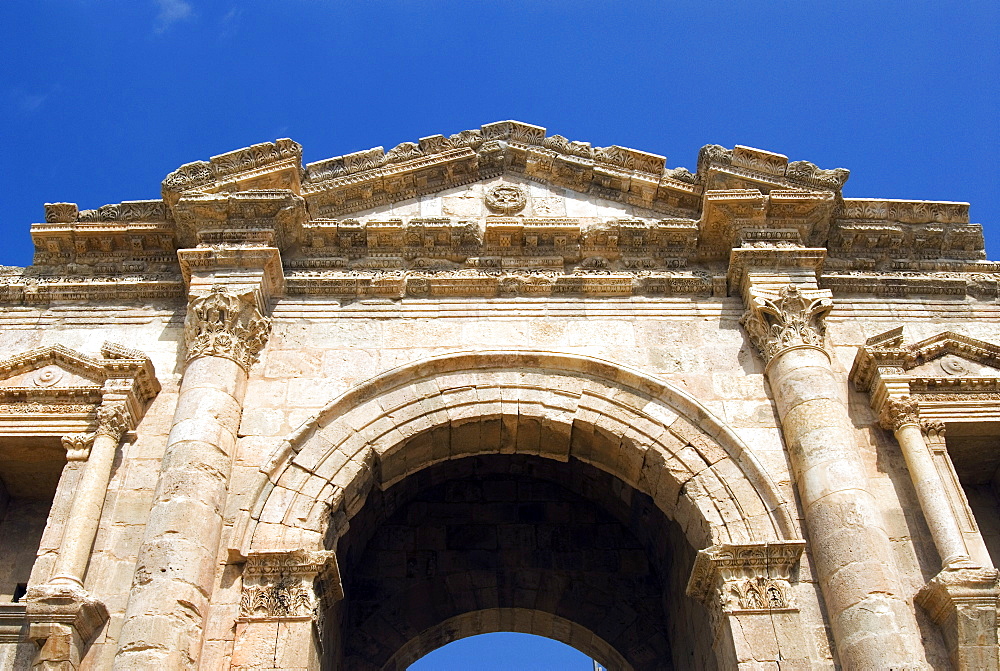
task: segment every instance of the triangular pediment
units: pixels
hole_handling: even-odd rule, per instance
[[[514,217],[527,220],[544,219],[568,219],[581,220],[586,223],[611,219],[634,218],[658,220],[664,218],[664,213],[615,200],[577,191],[549,183],[539,183],[514,174],[504,174],[437,192],[384,204],[373,208],[336,215],[338,219],[350,218],[362,222],[396,219],[405,223],[413,219],[439,218],[453,220],[479,220],[486,217]]]
[[[131,388],[141,403],[156,395],[160,387],[149,359],[140,353],[113,343],[104,343],[100,358],[89,356],[58,344],[35,348],[13,357],[0,360],[0,391],[6,397],[26,399],[66,395],[96,398],[109,380],[119,380],[125,385],[120,390]]]
[[[859,351],[850,376],[860,388],[869,389],[877,374],[902,375],[911,379],[931,379],[952,378],[957,379],[1000,378],[1000,346],[950,331],[945,331],[913,344],[904,344],[902,326],[869,339]]]
[[[40,391],[45,389],[93,387],[99,390],[107,377],[103,366],[100,361],[60,345],[53,345],[33,349],[11,358],[0,361],[0,388],[36,388]]]
[[[944,376],[957,377],[1000,377],[1000,346],[963,335],[948,331],[936,335],[912,345],[904,368],[911,376],[928,377]]]

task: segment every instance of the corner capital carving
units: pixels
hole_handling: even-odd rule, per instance
[[[822,349],[824,344],[825,318],[833,307],[831,291],[815,289],[801,289],[792,283],[775,290],[756,288],[750,288],[746,310],[740,321],[765,361],[769,362],[780,353],[792,348],[805,345]]]
[[[882,427],[890,431],[896,431],[906,424],[912,424],[920,426],[919,411],[919,405],[916,399],[909,396],[898,398],[887,398],[879,414],[879,420]]]
[[[247,370],[257,361],[259,353],[267,342],[271,321],[260,312],[256,291],[251,290],[239,292],[216,286],[208,293],[194,297],[189,302],[185,326],[188,360],[203,356],[217,356],[231,359]]]
[[[805,541],[793,541],[739,545],[723,544],[710,547],[699,552],[687,588],[688,595],[699,600],[710,608],[717,606],[722,613],[731,614],[743,612],[765,612],[777,610],[792,610],[796,609],[791,593],[792,575],[805,546]]]
[[[95,436],[104,435],[111,437],[116,443],[130,428],[130,424],[128,412],[124,402],[106,402],[97,407],[97,424]]]
[[[61,440],[63,446],[66,451],[66,457],[67,461],[84,461],[88,459],[96,434],[94,433],[80,433],[63,436]]]
[[[253,552],[248,557],[243,573],[243,586],[239,617],[246,620],[264,620],[306,618],[317,620],[321,596],[336,601],[343,597],[343,593],[335,553],[331,551],[286,550]]]

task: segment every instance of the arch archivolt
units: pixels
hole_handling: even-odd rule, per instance
[[[412,664],[434,650],[456,640],[481,634],[503,632],[515,632],[547,637],[573,647],[593,659],[602,660],[606,667],[626,671],[630,671],[632,667],[613,647],[590,630],[576,623],[545,611],[516,608],[500,608],[468,612],[448,619],[424,631],[403,645],[383,668],[387,671],[405,671]]]
[[[332,547],[373,486],[384,489],[433,463],[479,454],[521,453],[565,461],[575,458],[604,470],[651,497],[663,513],[678,522],[694,549],[721,544],[759,543],[797,538],[788,505],[746,444],[686,392],[630,368],[585,356],[527,351],[454,353],[398,368],[372,379],[337,398],[280,445],[262,469],[253,506],[236,521],[234,549],[245,557],[250,551]]]

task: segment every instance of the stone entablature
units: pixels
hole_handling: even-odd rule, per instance
[[[131,300],[172,299],[185,295],[176,250],[254,245],[278,248],[288,279],[287,294],[357,297],[543,295],[718,295],[720,270],[734,249],[790,246],[827,247],[828,253],[818,282],[835,293],[886,296],[925,295],[992,297],[998,295],[1000,266],[984,261],[982,227],[968,221],[968,203],[841,198],[840,191],[849,174],[846,169],[823,170],[810,163],[741,145],[730,151],[712,144],[701,150],[696,174],[681,168],[666,169],[664,157],[618,146],[602,148],[547,135],[545,128],[505,120],[447,137],[438,135],[400,144],[388,152],[379,147],[302,166],[300,145],[288,139],[256,145],[180,167],[163,181],[163,200],[127,201],[80,212],[74,203],[47,204],[45,223],[34,224],[35,266],[0,273],[0,301],[26,304],[85,299]],[[496,182],[467,216],[377,212],[428,198],[448,198],[449,191],[490,180]],[[620,214],[570,216],[560,203],[567,199],[613,206]],[[493,193],[498,187],[506,195],[502,205]]]

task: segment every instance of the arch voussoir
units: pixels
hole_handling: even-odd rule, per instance
[[[273,542],[274,533],[263,525],[287,524],[322,534],[322,515],[304,501],[331,486],[338,502],[325,501],[326,510],[339,510],[349,518],[362,504],[371,486],[385,488],[436,462],[481,454],[526,454],[564,461],[575,458],[604,470],[649,495],[662,511],[679,522],[697,548],[715,542],[795,538],[787,503],[748,449],[735,434],[686,393],[631,369],[582,356],[531,352],[452,354],[391,371],[339,397],[287,440],[272,459],[273,469],[242,524],[240,547],[260,546],[258,528]]]

